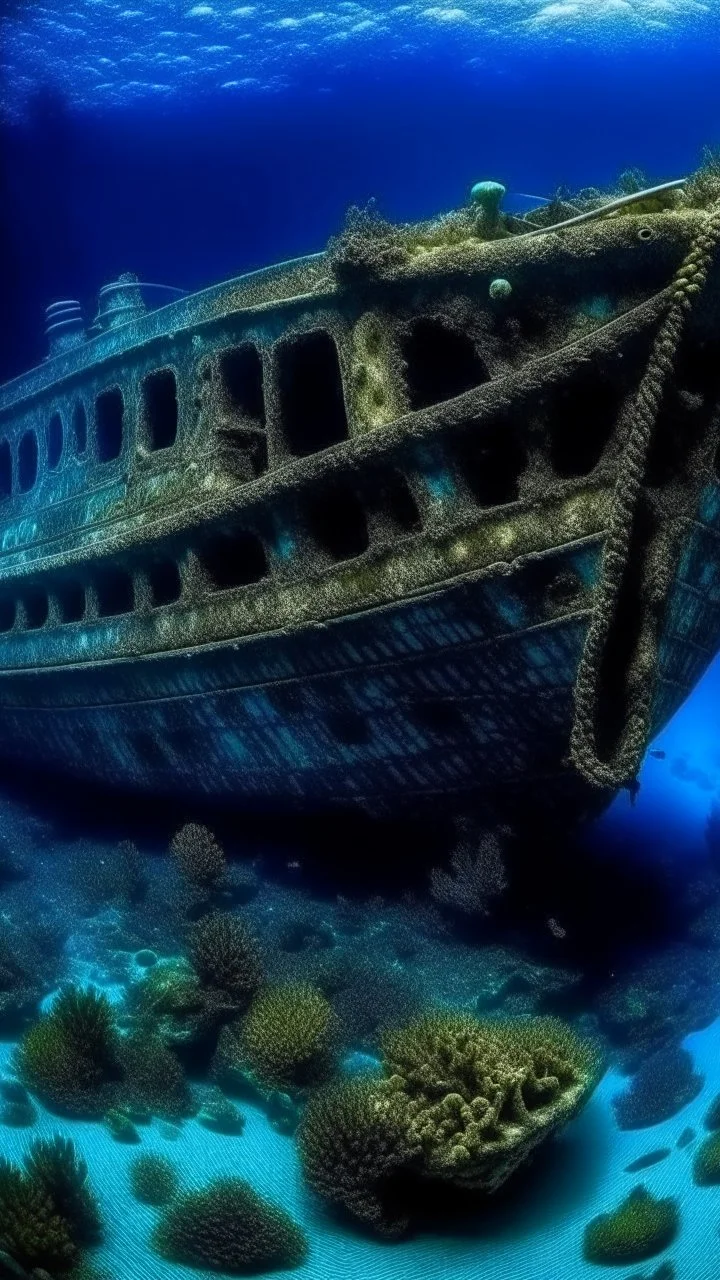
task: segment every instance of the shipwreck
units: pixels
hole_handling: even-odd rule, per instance
[[[0,388],[0,752],[8,759],[112,786],[268,807],[360,806],[372,812],[471,801],[503,808],[540,802],[592,808],[635,781],[644,750],[698,680],[720,645],[720,215],[711,181],[698,179],[612,200],[590,195],[571,208],[555,202],[522,219],[502,213],[502,187],[479,183],[467,208],[434,221],[397,227],[357,211],[325,253],[271,267],[147,311],[141,284],[131,275],[105,286],[90,330],[73,299],[48,308],[49,355],[37,368]]]

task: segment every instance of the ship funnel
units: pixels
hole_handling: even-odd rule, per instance
[[[121,275],[118,280],[106,285],[98,293],[98,312],[93,325],[93,333],[104,332],[141,318],[147,313],[142,297],[137,274],[127,272]]]
[[[49,345],[48,356],[52,357],[79,346],[86,340],[80,303],[75,300],[62,300],[49,305],[46,309],[45,333]]]

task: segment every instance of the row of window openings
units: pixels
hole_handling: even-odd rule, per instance
[[[143,379],[142,391],[147,444],[150,451],[166,448],[173,444],[177,436],[178,410],[176,379],[172,370],[161,370]],[[95,400],[96,451],[99,462],[112,461],[122,452],[125,408],[121,390],[116,387],[103,392]],[[36,485],[39,469],[39,452],[37,434],[29,428],[18,443],[16,484],[19,492],[27,493]],[[46,459],[48,470],[56,470],[63,456],[65,437],[63,421],[59,413],[55,413],[48,424],[46,432]],[[86,411],[81,401],[73,409],[72,428],[75,454],[81,458],[87,450],[88,429]],[[3,440],[0,444],[0,499],[11,497],[13,490],[13,462],[9,441]]]
[[[310,455],[348,438],[348,426],[340,365],[336,345],[330,334],[321,330],[308,333],[282,345],[278,353],[278,387],[280,414],[287,449],[295,456]],[[466,335],[455,333],[432,321],[419,321],[402,347],[409,373],[409,398],[414,409],[454,396],[487,380],[488,374]],[[238,425],[265,426],[262,359],[256,347],[248,344],[222,352],[218,358],[218,373],[221,396]],[[172,370],[158,370],[148,375],[142,382],[143,422],[146,448],[153,451],[170,447],[176,440],[178,425],[178,402],[176,378]],[[124,399],[118,386],[100,393],[95,402],[97,460],[104,462],[117,458],[122,451],[124,428]],[[37,481],[39,463],[37,434],[30,429],[23,435],[18,446],[17,485],[20,492],[29,492]],[[59,467],[65,445],[63,420],[58,412],[52,416],[46,431],[46,454],[48,470]],[[87,421],[84,406],[80,401],[73,410],[72,431],[76,455],[83,456],[87,447]],[[7,440],[0,443],[0,498],[10,496],[13,490],[13,472],[10,446]],[[212,376],[211,365],[205,366],[204,377]]]
[[[347,438],[347,423],[337,350],[329,334],[319,331],[304,335],[282,348],[279,363],[279,394],[286,441],[292,453],[305,456]],[[561,478],[587,474],[598,462],[617,415],[618,395],[610,380],[596,376],[591,385],[564,388],[551,408],[550,462]],[[403,347],[407,365],[416,375],[408,382],[412,408],[420,408],[478,385],[488,376],[466,335],[453,334],[433,321],[418,321]],[[524,446],[512,429],[501,423],[496,429],[468,432],[458,445],[458,462],[477,501],[489,505],[516,500],[518,479],[527,461]],[[219,376],[227,405],[242,419],[264,427],[262,363],[256,347],[246,346],[228,350],[219,357]],[[169,448],[176,439],[178,420],[177,382],[172,370],[159,370],[142,380],[145,434],[150,450]],[[96,440],[99,461],[109,461],[121,454],[123,439],[124,400],[120,388],[110,388],[96,399]],[[21,438],[18,449],[17,480],[21,493],[33,488],[38,475],[38,450],[36,434],[30,429]],[[60,415],[53,415],[47,434],[48,467],[57,468],[63,452],[63,427]],[[11,449],[7,440],[0,442],[0,498],[10,496],[13,486]],[[74,410],[73,427],[77,454],[84,454],[87,444],[87,420],[81,402]]]
[[[87,617],[87,591],[82,583],[71,580],[53,588],[50,594],[39,588],[33,588],[21,594],[18,601],[8,596],[0,598],[0,632],[8,632],[17,624],[28,630],[38,629],[50,621],[51,599],[55,602],[54,621],[64,624],[81,622]],[[131,613],[135,607],[135,584],[131,573],[119,568],[108,567],[102,574],[98,574],[93,583],[97,616],[101,618]],[[174,561],[166,560],[155,563],[148,571],[151,606],[156,608],[175,602],[181,597],[182,583],[178,567]]]

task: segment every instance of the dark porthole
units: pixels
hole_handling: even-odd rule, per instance
[[[27,593],[23,599],[27,629],[38,629],[47,622],[49,607],[47,594],[40,590],[32,590]]]
[[[57,588],[56,594],[60,618],[63,623],[74,623],[82,620],[85,613],[85,592],[81,583],[74,581],[67,581]]]
[[[337,348],[331,336],[323,331],[303,335],[282,345],[278,354],[278,380],[281,422],[288,449],[293,455],[304,456],[323,450],[347,438],[348,428]]]
[[[397,528],[404,532],[418,532],[421,528],[421,520],[417,504],[406,479],[399,471],[392,470],[381,476],[378,488],[381,510]]]
[[[309,531],[318,544],[333,560],[342,561],[361,555],[369,546],[369,538],[365,510],[350,485],[338,484],[332,488],[318,493],[307,502],[307,521]]]
[[[132,612],[134,605],[134,587],[131,575],[122,569],[108,567],[98,574],[96,584],[98,614],[102,617],[119,615]]]
[[[72,421],[75,451],[79,457],[85,453],[87,445],[87,419],[84,404],[79,400],[74,408]]]
[[[412,709],[412,715],[417,725],[422,728],[438,734],[446,734],[455,732],[465,726],[465,722],[462,712],[455,702],[439,699],[426,701],[415,705]]]
[[[267,575],[268,569],[264,547],[259,538],[252,534],[244,531],[219,534],[207,540],[201,551],[201,559],[214,589],[219,590],[248,585],[259,581]]]
[[[137,731],[128,735],[131,745],[139,761],[143,766],[152,768],[165,764],[165,757],[161,746],[157,739],[150,733],[146,731]]]
[[[220,355],[218,364],[221,385],[228,407],[242,418],[251,420],[260,427],[264,426],[265,421],[262,359],[257,349],[251,344],[225,351]]]
[[[11,597],[0,598],[0,633],[5,633],[11,630],[15,624],[16,612],[16,607],[15,602]]]
[[[55,413],[49,421],[47,429],[47,464],[50,470],[56,469],[60,462],[63,448],[63,424],[59,413]]]
[[[96,402],[96,439],[97,455],[100,462],[105,462],[118,458],[121,452],[123,441],[124,401],[120,388],[111,388],[98,396]]]
[[[176,440],[178,423],[178,407],[176,378],[172,370],[160,370],[147,376],[142,382],[142,395],[146,446],[153,451],[171,447]]]
[[[500,422],[496,424],[485,425],[472,423],[457,443],[456,456],[460,470],[470,491],[479,505],[488,507],[510,503],[518,500],[520,489],[520,480],[527,463],[527,450],[510,423]]]
[[[625,390],[621,381],[613,371],[589,364],[553,394],[550,412],[550,461],[556,475],[562,478],[574,478],[590,474],[600,461],[617,424]]]
[[[21,438],[18,449],[18,483],[21,492],[28,492],[34,487],[38,472],[38,450],[36,434],[32,431],[27,431]]]
[[[370,739],[370,729],[367,721],[364,716],[350,709],[329,712],[327,716],[327,724],[330,731],[337,741],[345,745],[366,745]]]
[[[155,562],[148,570],[148,577],[150,585],[152,607],[161,607],[176,602],[180,597],[182,589],[182,583],[180,574],[177,564],[171,559]]]
[[[402,344],[402,351],[406,366],[407,390],[411,408],[417,410],[454,398],[488,381],[490,376],[487,368],[477,353],[469,336],[432,319],[420,319],[415,323]]]
[[[12,456],[10,446],[8,440],[3,440],[0,444],[0,499],[4,499],[9,498],[12,494]]]

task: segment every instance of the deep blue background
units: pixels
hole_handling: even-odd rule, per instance
[[[680,176],[697,164],[703,144],[720,143],[720,71],[716,51],[700,46],[667,44],[592,53],[570,46],[522,57],[508,49],[485,71],[463,66],[439,48],[430,59],[332,77],[273,95],[198,97],[161,108],[136,106],[109,114],[87,114],[72,108],[52,90],[41,92],[29,103],[25,123],[0,126],[0,382],[39,362],[43,354],[43,310],[48,302],[63,296],[80,297],[91,317],[97,288],[123,270],[136,270],[142,278],[193,289],[276,260],[320,248],[341,223],[347,205],[375,196],[383,213],[402,220],[423,216],[461,204],[473,180],[499,177],[511,191],[549,194],[555,187],[610,183],[625,166],[641,166],[652,181]],[[686,842],[700,847],[706,814],[720,787],[720,738],[714,708],[720,705],[720,670],[717,665],[660,742],[667,757],[647,760],[639,799],[632,809],[625,795],[615,806],[605,832],[642,829],[645,841],[657,849]]]
[[[43,354],[42,323],[45,304],[64,295],[81,298],[90,310],[98,287],[122,270],[136,270],[142,277],[192,289],[266,263],[320,248],[339,226],[348,205],[375,196],[388,217],[411,219],[458,205],[476,178],[498,177],[512,190],[546,195],[557,186],[610,182],[625,166],[640,165],[653,180],[679,176],[697,162],[702,144],[720,140],[720,98],[717,56],[712,50],[634,45],[626,51],[584,52],[571,46],[520,56],[507,49],[486,71],[462,65],[439,48],[431,58],[323,78],[271,95],[206,97],[91,116],[71,108],[50,89],[30,101],[25,123],[0,126],[1,382],[37,362]]]

